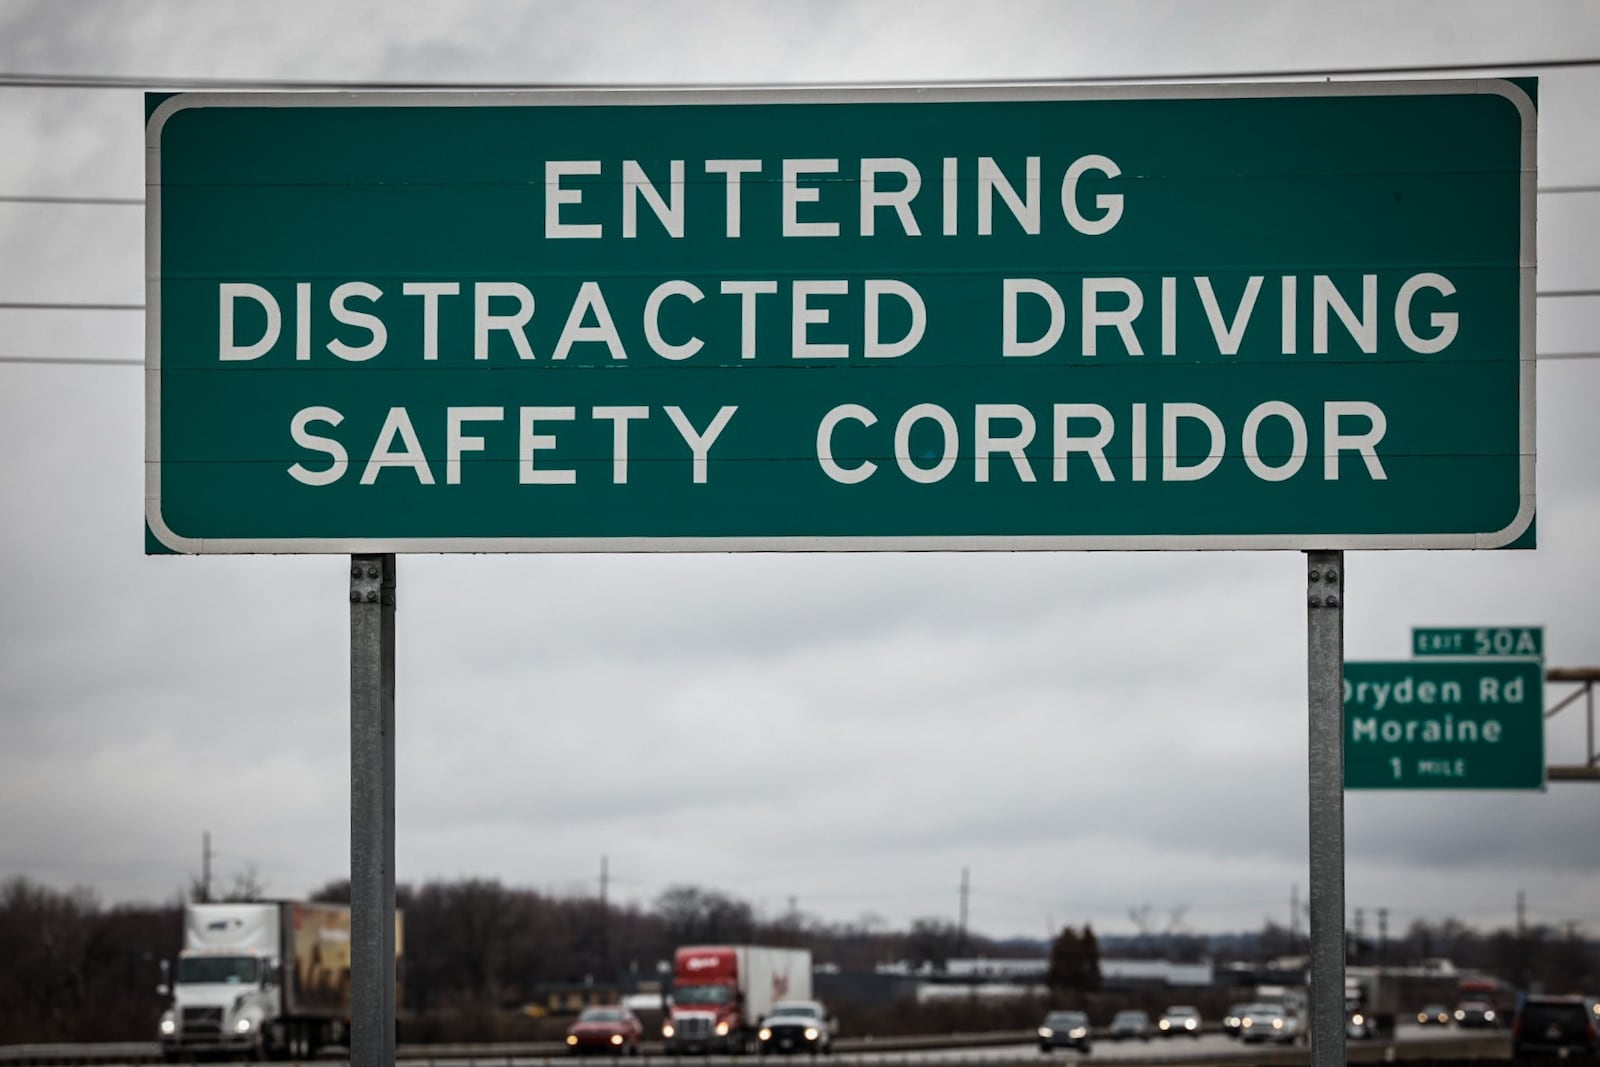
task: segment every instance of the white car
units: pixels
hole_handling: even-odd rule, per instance
[[[1166,1037],[1184,1035],[1199,1039],[1202,1027],[1202,1020],[1197,1008],[1190,1006],[1170,1006],[1160,1018],[1157,1025],[1161,1036]]]
[[[1299,1017],[1279,1005],[1254,1004],[1247,1007],[1241,1015],[1239,1039],[1245,1043],[1268,1042],[1291,1044],[1298,1040],[1300,1032]]]
[[[770,1014],[762,1021],[759,1033],[759,1052],[764,1055],[770,1053],[785,1054],[797,1052],[828,1055],[832,1053],[836,1027],[835,1018],[817,1001],[783,1001],[776,1004]]]

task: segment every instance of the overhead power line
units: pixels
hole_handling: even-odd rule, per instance
[[[146,306],[142,303],[53,302],[22,302],[0,301],[0,310],[43,310],[58,311],[62,310],[85,311],[144,311]]]
[[[0,195],[0,203],[127,206],[143,206],[145,202],[144,198],[132,197],[57,196],[53,195]]]
[[[143,366],[144,360],[115,357],[41,357],[19,356],[0,356],[0,364],[13,364],[46,366],[61,365],[65,366],[76,365],[109,366]]]
[[[121,90],[251,90],[418,91],[433,90],[482,91],[556,89],[644,90],[649,89],[744,89],[761,87],[753,84],[628,84],[597,86],[577,82],[264,79],[229,77],[178,77],[0,72],[0,87],[51,89]],[[1574,57],[1425,64],[1276,69],[1249,71],[1203,71],[1074,75],[984,81],[944,79],[897,83],[906,85],[1051,84],[1092,84],[1114,82],[1190,82],[1337,77],[1480,73],[1492,71],[1555,70],[1600,66],[1600,57]],[[774,86],[825,87],[815,83],[770,83]],[[861,83],[826,83],[846,88]]]

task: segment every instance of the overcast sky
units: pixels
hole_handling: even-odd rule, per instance
[[[594,893],[607,855],[613,900],[648,902],[673,883],[716,887],[775,915],[789,906],[826,920],[956,918],[962,868],[971,868],[970,926],[986,935],[1040,934],[1068,920],[1126,932],[1135,906],[1205,932],[1288,922],[1291,891],[1308,891],[1304,564],[1300,553],[545,556],[406,556],[399,559],[397,841],[399,880],[484,876],[558,893]],[[95,886],[107,901],[164,901],[199,870],[202,832],[211,832],[221,879],[253,867],[274,895],[296,896],[348,871],[348,562],[342,557],[145,557],[142,535],[143,380],[137,367],[2,365],[0,389],[0,875]],[[586,84],[853,83],[1255,72],[1474,63],[1508,74],[1522,61],[1600,57],[1600,6],[1576,3],[487,3],[0,1],[0,72],[164,78],[455,80]],[[1349,554],[1348,659],[1404,659],[1413,624],[1545,624],[1550,665],[1599,664],[1600,360],[1562,360],[1538,367],[1538,550]],[[1510,925],[1519,888],[1532,921],[1600,923],[1597,786],[1558,783],[1544,793],[1350,794],[1346,900],[1401,927],[1420,916]],[[143,195],[143,101],[137,91],[0,88],[0,194]],[[0,301],[142,302],[143,214],[139,207],[0,204]],[[1600,66],[1540,71],[1540,186],[1600,184]],[[143,317],[129,312],[0,311],[0,356],[141,357]],[[1539,197],[1540,289],[1599,287],[1600,195]],[[1600,300],[1540,301],[1540,352],[1593,351]],[[1584,758],[1581,710],[1549,723],[1551,762]]]

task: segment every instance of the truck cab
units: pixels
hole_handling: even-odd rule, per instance
[[[740,990],[737,953],[727,947],[701,950],[684,950],[679,952],[668,1018],[662,1027],[667,1054],[721,1051],[743,1051],[748,1027],[743,1016],[743,997]]]
[[[182,1053],[234,1052],[261,1055],[269,1039],[265,1031],[279,1014],[278,968],[276,958],[263,953],[212,949],[185,950],[177,959],[172,978],[172,1005],[160,1020],[160,1041],[165,1059],[174,1060]]]

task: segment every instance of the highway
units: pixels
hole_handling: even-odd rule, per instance
[[[835,1067],[920,1067],[924,1065],[1056,1065],[1097,1064],[1219,1067],[1238,1064],[1305,1064],[1309,1059],[1305,1046],[1244,1045],[1217,1032],[1198,1037],[1117,1042],[1097,1039],[1090,1056],[1060,1050],[1043,1055],[1032,1040],[1006,1041],[1003,1035],[910,1038],[921,1047],[905,1048],[906,1039],[884,1039],[897,1047],[874,1052],[871,1039],[841,1040],[839,1053],[819,1060]],[[1462,1031],[1452,1027],[1422,1027],[1400,1025],[1395,1042],[1360,1041],[1347,1044],[1349,1062],[1470,1057],[1486,1061],[1510,1059],[1505,1031]],[[544,1047],[521,1045],[401,1046],[396,1067],[550,1067],[577,1062],[576,1058]],[[159,1062],[159,1048],[153,1044],[87,1046],[0,1046],[0,1064],[93,1064],[97,1067]],[[820,1062],[811,1057],[666,1056],[648,1053],[636,1058],[587,1057],[587,1061],[604,1067],[750,1067],[754,1064]],[[325,1067],[344,1067],[348,1060],[321,1057],[314,1062]]]

